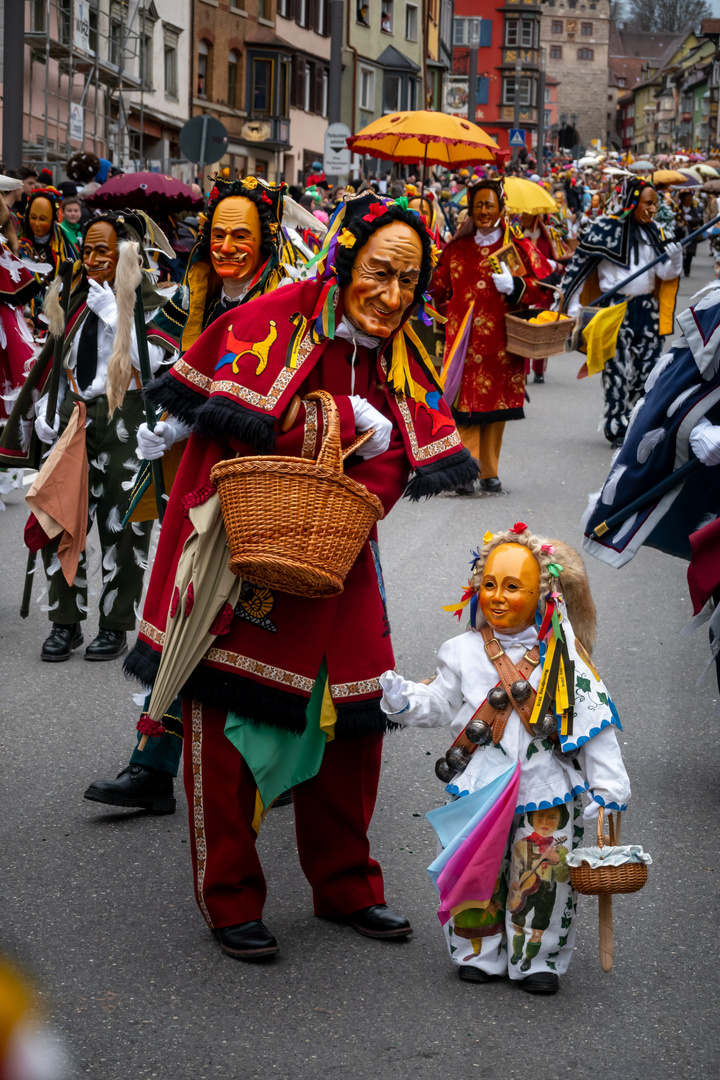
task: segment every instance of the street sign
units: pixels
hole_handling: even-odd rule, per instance
[[[521,147],[525,145],[525,135],[526,133],[524,129],[510,129],[509,144],[512,147]]]
[[[84,113],[83,106],[78,103],[70,103],[70,110],[69,139],[82,143],[84,140]]]
[[[228,134],[226,129],[220,121],[210,116],[205,115],[195,117],[185,123],[180,132],[179,139],[180,148],[184,156],[189,160],[201,166],[217,162],[222,158],[226,151],[228,143]]]
[[[351,151],[346,145],[346,140],[351,134],[350,128],[342,123],[335,123],[328,125],[324,140],[324,150],[323,169],[326,175],[335,176],[346,176],[350,174],[351,168]]]

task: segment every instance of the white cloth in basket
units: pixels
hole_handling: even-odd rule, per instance
[[[585,863],[592,869],[600,868],[604,866],[619,866],[629,863],[644,863],[648,865],[652,864],[652,857],[638,845],[626,845],[624,846],[600,846],[578,848],[568,854],[566,858],[567,865],[571,867],[578,867]]]

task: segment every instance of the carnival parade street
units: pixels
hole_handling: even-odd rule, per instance
[[[23,545],[27,488],[7,493],[0,521],[3,585],[0,595],[0,674],[3,692],[0,902],[3,947],[35,977],[50,1038],[61,1038],[80,1075],[99,1080],[439,1080],[445,1078],[656,1080],[717,1077],[717,946],[713,929],[718,914],[720,781],[717,684],[713,667],[698,685],[710,658],[706,628],[682,635],[692,613],[684,562],[646,546],[621,570],[584,555],[599,621],[593,662],[612,694],[624,727],[616,734],[634,797],[623,819],[623,844],[641,844],[653,859],[643,891],[614,897],[615,964],[604,974],[598,956],[598,900],[580,895],[573,959],[558,995],[533,997],[511,979],[480,986],[457,978],[437,920],[437,895],[426,870],[436,856],[436,837],[425,816],[444,801],[434,765],[452,741],[442,728],[402,729],[385,737],[378,800],[369,833],[372,854],[384,868],[386,902],[412,922],[413,936],[385,943],[357,935],[350,926],[313,915],[311,891],[298,863],[292,805],[270,809],[257,841],[269,888],[263,918],[282,945],[272,964],[233,963],[214,942],[194,898],[186,799],[181,780],[175,782],[176,814],[153,814],[83,800],[88,783],[126,768],[141,699],[119,663],[90,664],[78,648],[66,663],[42,663],[39,649],[48,627],[46,584],[39,560],[29,618],[19,616],[27,553]],[[445,492],[428,501],[401,500],[378,529],[396,671],[415,683],[434,675],[438,647],[463,629],[445,607],[457,603],[484,537],[525,522],[532,533],[582,549],[582,513],[608,476],[614,451],[602,431],[603,391],[599,376],[577,380],[580,354],[551,356],[543,385],[528,381],[524,424],[508,424],[503,443],[501,494]],[[703,241],[687,278],[681,276],[676,315],[714,275],[713,259]],[[89,534],[87,643],[96,632],[101,579],[97,532]],[[585,821],[585,844],[594,844],[595,823]]]

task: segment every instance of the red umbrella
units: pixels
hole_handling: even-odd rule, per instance
[[[201,209],[204,203],[204,197],[195,195],[189,187],[173,177],[162,173],[144,172],[127,173],[110,179],[85,200],[86,205],[94,209],[107,210],[140,209],[151,215],[160,212],[163,216],[184,210]]]

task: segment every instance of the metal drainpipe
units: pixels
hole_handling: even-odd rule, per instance
[[[350,127],[353,134],[356,124],[356,103],[357,81],[357,71],[358,57],[356,48],[350,44],[350,19],[351,7],[347,4],[347,19],[346,42],[347,49],[353,54],[352,100],[351,105],[352,110]],[[351,168],[350,181],[352,181],[352,163]]]

